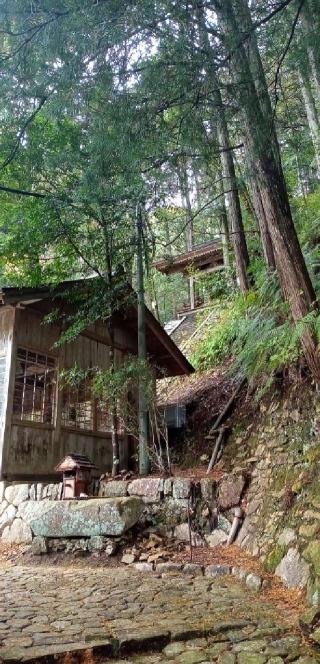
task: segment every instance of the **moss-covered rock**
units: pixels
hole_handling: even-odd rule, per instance
[[[306,560],[312,564],[315,571],[316,575],[320,576],[320,541],[316,540],[311,542],[303,552],[303,556]]]
[[[308,582],[307,589],[307,600],[309,605],[313,607],[319,607],[320,605],[320,579],[310,577]]]
[[[264,562],[264,567],[267,572],[273,573],[283,558],[286,552],[287,547],[283,544],[277,544],[268,554]]]
[[[319,530],[320,528],[320,521],[319,523],[310,524],[310,525],[306,524],[302,524],[299,529],[299,535],[306,538],[311,538],[315,536]]]
[[[299,618],[299,622],[301,627],[304,632],[309,632],[315,624],[319,622],[320,616],[320,608],[318,607],[313,607],[306,612]]]

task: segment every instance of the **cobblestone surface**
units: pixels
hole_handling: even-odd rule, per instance
[[[288,614],[267,603],[263,598],[232,578],[188,577],[179,573],[167,573],[163,575],[143,574],[131,569],[74,568],[7,566],[0,569],[0,656],[7,662],[26,660],[79,662],[105,661],[117,655],[117,660],[148,664],[170,662],[193,664],[200,662],[218,662],[222,664],[279,664],[293,660],[302,664],[311,664],[320,660],[316,654],[308,656],[307,647],[301,643],[299,634],[293,634]],[[137,653],[150,650],[157,651],[154,655]],[[66,652],[74,653],[67,659],[63,659]]]

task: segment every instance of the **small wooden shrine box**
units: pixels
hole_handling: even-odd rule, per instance
[[[87,456],[75,453],[66,456],[59,464],[56,468],[56,472],[63,472],[63,499],[79,497],[82,493],[88,495],[89,487],[91,479],[92,471],[95,467]]]

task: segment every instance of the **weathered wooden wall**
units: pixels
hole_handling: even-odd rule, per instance
[[[106,433],[70,430],[61,426],[61,392],[57,386],[55,419],[53,425],[19,421],[15,421],[12,415],[12,398],[14,387],[15,367],[17,347],[21,347],[40,352],[56,357],[58,368],[71,367],[75,364],[84,369],[97,366],[105,369],[109,364],[108,330],[101,322],[72,342],[59,349],[54,348],[54,343],[58,339],[60,331],[59,326],[45,324],[39,311],[34,311],[31,307],[13,309],[8,307],[0,311],[0,353],[8,351],[7,356],[8,366],[6,388],[8,395],[7,413],[2,429],[2,459],[1,476],[9,480],[35,477],[43,478],[52,476],[55,467],[64,455],[70,452],[86,453],[101,472],[111,471],[112,462],[111,435]],[[115,330],[115,340],[119,347],[116,351],[116,356],[119,363],[124,361],[127,350],[134,352],[135,340],[123,330]],[[128,443],[127,436],[121,436],[121,467],[126,467],[128,459]]]
[[[10,429],[9,424],[11,416],[11,404],[9,388],[10,378],[12,370],[12,358],[13,338],[15,311],[10,307],[5,307],[0,310],[0,356],[3,368],[2,382],[0,386],[0,390],[1,394],[0,398],[1,402],[0,415],[0,464],[3,465],[3,459],[6,453],[6,447],[5,443],[10,435]]]

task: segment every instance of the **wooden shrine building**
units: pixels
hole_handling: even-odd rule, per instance
[[[221,240],[215,240],[199,245],[194,245],[192,249],[171,258],[163,259],[158,261],[153,264],[155,268],[164,274],[169,275],[182,272],[183,276],[193,281],[194,277],[190,275],[191,270],[200,273],[207,273],[214,272],[218,270],[224,269],[224,264],[222,244]],[[186,313],[186,309],[193,310],[203,305],[201,297],[197,296],[194,288],[190,288],[190,305],[184,309],[182,313]]]
[[[199,245],[194,245],[192,249],[169,259],[163,259],[154,263],[154,267],[164,274],[169,275],[174,273],[181,272],[184,276],[188,276],[188,271],[191,267],[202,272],[210,272],[220,270],[224,268],[223,254],[222,249],[222,244],[220,240],[215,240]]]
[[[45,323],[46,314],[66,304],[62,294],[68,289],[82,288],[85,281],[65,282],[56,288],[2,288],[0,292],[0,475],[3,480],[21,480],[48,479],[55,476],[55,468],[62,458],[71,453],[87,455],[100,473],[111,470],[112,462],[110,415],[107,408],[91,394],[90,379],[86,379],[76,389],[59,385],[59,371],[64,368],[72,368],[75,364],[85,370],[91,367],[107,368],[109,364],[109,352],[110,338],[107,324],[100,320],[84,331],[73,341],[60,347],[54,346],[62,331],[58,323]],[[192,373],[193,368],[150,311],[146,308],[147,348],[150,361],[170,376]],[[113,323],[116,359],[117,363],[125,363],[127,355],[137,355],[137,309],[134,299],[124,312],[115,315]],[[119,429],[120,447],[120,468],[127,468],[130,442],[127,432]]]

